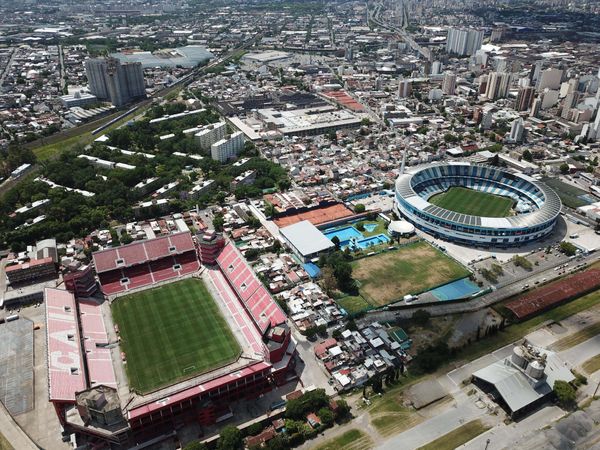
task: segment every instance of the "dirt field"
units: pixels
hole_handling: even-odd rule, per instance
[[[405,295],[418,293],[469,275],[468,270],[441,252],[425,242],[421,241],[407,246],[398,250],[386,252],[375,256],[362,259],[353,263],[353,277],[361,283],[361,292],[366,295],[367,299],[377,305],[384,305],[400,299]]]

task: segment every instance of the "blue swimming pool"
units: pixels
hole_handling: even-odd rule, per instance
[[[373,236],[366,238],[360,239],[352,242],[351,244],[354,244],[362,249],[366,249],[372,246],[386,243],[390,241],[389,237],[383,234]]]
[[[362,233],[352,226],[346,226],[341,228],[325,230],[323,233],[331,241],[336,235],[340,242],[340,248],[344,249],[348,247],[352,249],[356,248],[365,249],[377,245],[386,243],[390,241],[390,238],[384,234],[380,234],[368,237],[364,237]],[[370,231],[374,230],[377,226],[377,224],[369,224],[365,225],[365,230],[369,226],[373,226]]]
[[[352,226],[346,226],[346,227],[330,230],[325,230],[324,234],[327,238],[331,240],[337,236],[340,242],[340,247],[344,248],[349,245],[351,238],[359,239],[363,239],[363,235],[356,229]]]
[[[468,297],[480,291],[479,287],[467,278],[463,278],[439,287],[430,291],[433,295],[441,301],[452,300]]]

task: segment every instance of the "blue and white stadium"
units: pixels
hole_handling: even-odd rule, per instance
[[[551,232],[561,211],[561,202],[558,196],[552,189],[528,176],[495,167],[458,162],[430,165],[402,173],[396,180],[395,211],[421,230],[438,238],[464,245],[484,247],[506,247],[517,246],[542,238]],[[515,201],[514,215],[506,217],[484,217],[462,214],[442,208],[428,202],[433,195],[444,192],[454,186],[467,188],[487,193],[509,197]]]

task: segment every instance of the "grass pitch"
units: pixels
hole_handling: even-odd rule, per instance
[[[361,259],[352,263],[353,269],[353,277],[359,281],[361,293],[373,304],[380,306],[402,299],[404,295],[420,293],[433,288],[470,275],[467,269],[424,241],[420,241],[406,246],[397,250],[382,253],[378,255]]]
[[[437,194],[428,199],[429,203],[436,205],[442,208],[464,214],[485,217],[505,217],[510,216],[513,205],[513,200],[507,197],[482,192],[471,189],[460,187],[452,187],[445,192]]]
[[[111,306],[114,320],[118,325],[121,338],[121,348],[126,354],[127,363],[126,368],[131,388],[140,393],[146,393],[227,364],[235,360],[241,353],[240,347],[203,282],[194,278],[182,281],[119,298]]]

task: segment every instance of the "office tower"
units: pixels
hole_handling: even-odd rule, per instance
[[[211,155],[212,159],[222,162],[222,163],[237,156],[244,146],[244,137],[243,133],[238,131],[234,133],[228,138],[220,140],[211,145]]]
[[[540,91],[546,88],[550,89],[555,90],[559,89],[561,84],[563,72],[562,70],[553,68],[549,68],[541,72],[537,87]]]
[[[400,79],[399,81],[398,88],[398,97],[401,98],[406,98],[410,96],[412,91],[412,86],[410,81],[404,79]]]
[[[515,108],[516,111],[524,111],[529,110],[534,100],[535,93],[535,89],[529,86],[527,87],[521,87],[519,90],[516,101]]]
[[[511,79],[511,74],[502,72],[493,72],[489,75],[486,90],[486,94],[487,99],[492,100],[503,98],[507,96],[510,85]]]
[[[481,48],[483,39],[483,30],[460,28],[450,28],[448,31],[446,46],[447,53],[456,54],[460,56],[472,55]]]
[[[485,130],[488,130],[492,128],[493,120],[493,113],[490,109],[490,111],[484,112],[482,117],[482,121],[481,122],[480,127]]]
[[[569,118],[570,114],[570,110],[577,105],[581,98],[582,94],[576,91],[575,92],[571,92],[567,94],[563,101],[562,108],[561,117],[567,119]]]
[[[141,63],[127,63],[121,64],[118,58],[107,57],[109,58],[90,59],[85,62],[85,68],[90,90],[90,92],[100,100],[109,101],[115,106],[121,106],[130,102],[138,98],[142,98],[146,96],[143,72]]]
[[[515,143],[521,142],[523,136],[524,130],[524,123],[522,118],[517,118],[519,119],[514,120],[511,125],[511,129],[509,137],[509,141]]]
[[[443,64],[439,61],[434,61],[431,68],[431,75],[438,75],[442,73]]]
[[[454,73],[450,72],[446,72],[444,76],[442,88],[442,91],[447,95],[454,95],[456,87],[456,76]]]

